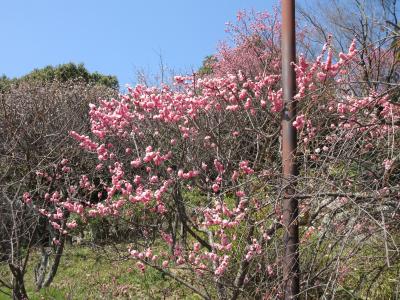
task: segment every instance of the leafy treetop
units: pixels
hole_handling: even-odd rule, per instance
[[[11,83],[17,83],[28,81],[38,81],[47,82],[56,80],[61,82],[65,82],[69,80],[78,79],[82,80],[87,83],[97,84],[105,86],[114,89],[118,89],[119,85],[118,81],[116,76],[106,75],[96,72],[91,73],[85,68],[84,64],[66,63],[68,64],[61,64],[57,66],[52,66],[50,65],[39,69],[35,69],[31,72],[19,78],[11,79],[4,75],[0,79],[0,91],[4,91]]]

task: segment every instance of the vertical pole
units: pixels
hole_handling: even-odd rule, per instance
[[[283,203],[283,223],[285,232],[284,239],[285,254],[283,260],[283,269],[284,291],[285,299],[298,299],[298,295],[300,291],[299,244],[298,211],[298,201],[295,197],[295,191],[296,177],[298,173],[296,161],[297,135],[296,130],[293,126],[293,122],[296,117],[296,105],[293,99],[296,89],[295,72],[292,63],[296,60],[295,37],[295,0],[282,0],[282,38],[281,42],[282,54],[282,82],[284,106],[281,123],[282,129],[282,153],[283,175],[283,183],[285,187]]]

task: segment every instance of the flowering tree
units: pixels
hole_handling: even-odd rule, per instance
[[[63,233],[73,230],[78,224],[68,216],[84,220],[108,217],[128,220],[142,238],[131,245],[129,252],[141,270],[151,267],[177,280],[204,298],[236,299],[240,296],[270,299],[282,297],[282,235],[283,231],[281,201],[285,184],[281,177],[280,138],[280,113],[282,109],[282,92],[280,87],[279,21],[267,14],[259,14],[254,23],[248,23],[249,32],[238,31],[245,39],[237,38],[235,47],[222,49],[210,76],[176,76],[173,86],[150,87],[139,85],[117,98],[90,105],[91,135],[71,131],[70,135],[97,159],[95,169],[107,191],[106,199],[99,203],[82,205],[81,191],[91,192],[96,188],[85,173],[81,175],[80,182],[43,197],[59,208],[59,215],[46,208],[41,212],[48,217],[53,228]],[[358,73],[358,52],[354,41],[347,51],[336,56],[328,41],[319,56],[311,60],[301,55],[295,65],[298,92],[295,97],[301,112],[292,125],[298,130],[300,141],[298,152],[300,174],[297,179],[296,194],[301,206],[299,222],[302,227],[301,252],[303,294],[308,296],[335,295],[348,275],[355,281],[359,280],[348,267],[357,263],[357,255],[367,248],[370,252],[386,250],[384,264],[388,269],[398,262],[396,227],[398,198],[399,194],[396,145],[398,141],[400,112],[397,104],[392,101],[390,89],[364,91],[362,86],[354,84]],[[244,11],[238,15],[239,22],[249,22]],[[195,282],[190,280],[191,276],[201,278]],[[356,94],[357,89],[363,89],[363,93]],[[258,60],[266,63],[259,67]]]
[[[24,277],[27,271],[28,261],[32,258],[31,251],[36,248],[40,251],[41,261],[37,264],[35,282],[37,289],[49,285],[55,275],[63,250],[65,236],[52,229],[47,218],[40,213],[41,209],[52,205],[40,196],[53,191],[61,191],[73,178],[69,178],[69,170],[62,158],[68,154],[70,163],[80,172],[87,169],[90,164],[85,153],[75,146],[68,137],[66,128],[73,128],[84,132],[89,130],[89,123],[85,113],[87,104],[108,93],[110,97],[116,93],[111,89],[98,85],[91,85],[76,79],[64,82],[19,80],[9,84],[8,88],[0,92],[0,136],[2,141],[0,147],[0,262],[9,267],[9,278],[0,278],[0,291],[6,293],[11,290],[13,299],[22,299],[27,297],[25,287]],[[55,208],[56,215],[60,216],[60,208]],[[66,228],[64,223],[59,228]]]

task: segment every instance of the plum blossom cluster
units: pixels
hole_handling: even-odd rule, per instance
[[[54,229],[65,231],[74,229],[78,224],[74,219],[61,226],[66,212],[77,215],[82,219],[111,216],[123,217],[127,206],[142,210],[144,215],[152,215],[160,219],[161,224],[166,218],[166,213],[178,213],[185,229],[188,225],[187,207],[182,213],[179,203],[183,201],[180,190],[185,186],[195,186],[206,194],[211,194],[212,202],[203,200],[200,206],[193,209],[194,215],[190,220],[193,245],[185,248],[167,234],[162,234],[166,243],[173,249],[171,254],[162,253],[154,255],[151,248],[131,250],[131,255],[139,260],[138,268],[144,270],[143,260],[156,264],[163,268],[188,265],[202,274],[211,268],[214,276],[222,276],[231,261],[233,245],[240,228],[249,221],[250,216],[261,209],[259,200],[253,197],[251,189],[246,183],[256,178],[262,178],[264,173],[251,155],[251,145],[245,139],[259,139],[258,130],[262,131],[264,120],[277,124],[282,106],[282,91],[279,85],[280,76],[275,74],[259,74],[252,78],[239,71],[221,76],[198,78],[191,76],[177,76],[173,87],[165,86],[158,88],[140,85],[129,89],[127,95],[121,95],[118,99],[104,100],[90,106],[90,114],[92,137],[70,132],[71,136],[79,142],[81,147],[96,155],[98,162],[96,170],[103,173],[106,196],[100,203],[88,203],[81,192],[94,193],[96,188],[87,175],[82,175],[77,186],[70,186],[67,195],[57,190],[43,197],[55,206],[55,214],[42,209],[42,214],[47,215]],[[357,52],[351,44],[348,54],[344,54],[336,64],[332,63],[332,53],[329,49],[327,61],[323,63],[321,55],[315,62],[307,62],[303,56],[296,66],[297,80],[300,87],[299,101],[311,93],[329,77],[335,80],[336,76],[346,74],[341,71]],[[254,256],[260,254],[265,243],[258,243],[258,238],[269,237],[264,228],[253,232],[242,258],[250,262]],[[307,129],[308,138],[315,136],[317,129],[305,115],[299,115],[293,125],[299,130]],[[239,150],[232,158],[232,151],[221,146],[228,141],[233,149],[245,149],[246,157]],[[219,123],[235,122],[222,132]],[[346,103],[346,109],[341,106],[342,114],[346,113],[350,103]],[[223,199],[229,195],[233,199],[231,204]],[[369,104],[357,102],[361,110]],[[320,80],[319,72],[324,72],[326,78]],[[30,202],[28,194],[23,201]],[[63,173],[69,173],[72,169],[66,169]],[[277,223],[282,217],[278,214]]]
[[[250,281],[252,271],[260,275],[265,269],[268,277],[278,276],[276,263],[261,259],[282,219],[282,209],[276,200],[281,196],[279,135],[280,131],[280,114],[283,107],[280,77],[278,38],[279,22],[264,23],[271,15],[259,14],[250,31],[250,40],[237,35],[240,46],[233,49],[223,47],[213,76],[175,76],[173,86],[150,87],[137,85],[115,99],[103,100],[89,106],[92,136],[88,136],[72,131],[69,135],[98,160],[95,170],[100,177],[105,194],[95,185],[89,174],[79,174],[79,179],[65,189],[60,188],[49,191],[42,197],[53,208],[42,207],[39,212],[47,217],[53,228],[65,234],[74,230],[80,224],[74,218],[78,218],[84,223],[91,218],[111,217],[132,219],[132,215],[138,215],[142,235],[146,237],[150,232],[159,238],[158,244],[133,245],[129,250],[131,257],[137,260],[137,266],[143,273],[149,265],[165,270],[176,268],[190,269],[203,278],[211,276],[218,285],[227,273],[237,271],[237,290]],[[292,121],[301,139],[301,154],[317,163],[330,156],[340,156],[344,151],[340,147],[350,140],[362,141],[359,154],[368,156],[373,150],[378,138],[399,131],[400,107],[392,103],[388,94],[371,91],[367,95],[355,96],[340,86],[348,80],[349,70],[357,64],[357,49],[354,41],[346,53],[340,53],[336,59],[328,42],[316,60],[308,61],[303,55],[295,65],[298,92],[295,98],[302,112]],[[378,164],[387,176],[396,165],[393,157],[380,157]],[[55,179],[70,178],[73,171],[67,161],[63,161]],[[310,224],[303,237],[304,243],[320,230]],[[98,192],[99,203],[90,203],[86,198]],[[358,187],[347,180],[343,188],[353,191]],[[252,52],[257,44],[262,44],[261,57]],[[26,204],[32,203],[32,196],[27,192],[22,198]],[[252,68],[260,59],[267,61],[267,66]],[[43,180],[52,181],[53,177],[43,172]],[[245,12],[238,14],[239,21],[247,19]],[[316,177],[308,167],[303,170]],[[304,213],[309,208],[305,203],[302,207]],[[230,29],[239,32],[239,26]],[[335,86],[328,94],[329,86]]]

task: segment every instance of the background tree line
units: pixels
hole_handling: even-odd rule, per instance
[[[26,296],[24,276],[31,249],[39,249],[42,255],[36,269],[37,288],[48,285],[54,277],[66,238],[64,230],[73,235],[92,222],[106,229],[95,241],[115,245],[124,254],[127,245],[120,245],[121,234],[132,243],[131,254],[141,270],[151,267],[177,280],[204,298],[237,299],[276,299],[282,296],[282,276],[280,260],[283,247],[280,200],[283,182],[280,176],[280,138],[279,91],[280,57],[279,14],[239,12],[237,22],[228,28],[233,41],[222,44],[217,54],[206,58],[202,68],[192,77],[177,77],[175,85],[159,87],[137,86],[118,99],[115,78],[87,72],[82,66],[69,65],[35,71],[19,80],[2,79],[1,154],[2,223],[1,242],[3,261],[8,264],[12,281],[2,280],[2,290],[11,291],[16,299]],[[297,192],[300,201],[302,298],[396,298],[399,290],[399,151],[399,54],[398,1],[339,1],[315,2],[298,10],[298,52],[304,54],[297,67],[299,90],[299,119],[295,119],[299,134],[298,158],[300,169]],[[159,114],[182,107],[182,122],[163,123],[153,110],[160,101],[177,100]],[[212,109],[203,106],[197,111],[189,105],[199,98],[204,102],[211,100]],[[330,68],[350,56],[351,60],[338,75]],[[67,135],[67,131],[78,132],[74,137],[92,153],[83,152]],[[164,198],[147,200],[146,190],[165,194]],[[107,190],[104,200],[98,197],[91,204],[90,197]],[[354,38],[357,52],[347,50]],[[311,64],[317,61],[318,72],[310,70]],[[133,112],[133,117],[124,119],[124,113]],[[87,114],[89,103],[93,103],[89,118]],[[269,89],[256,89],[265,83]],[[90,213],[102,217],[90,219]]]

